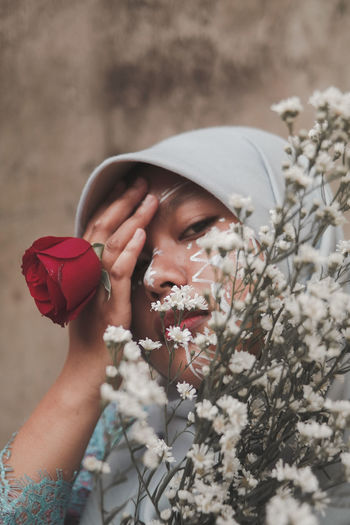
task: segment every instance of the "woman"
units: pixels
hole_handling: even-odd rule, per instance
[[[282,201],[284,188],[281,165],[284,155],[284,141],[266,132],[248,128],[218,127],[189,132],[168,139],[144,151],[108,159],[93,172],[83,191],[77,211],[76,233],[91,242],[105,243],[102,264],[110,275],[112,287],[111,299],[107,302],[103,287],[93,300],[70,326],[70,343],[66,362],[59,377],[10,445],[3,453],[5,468],[2,472],[4,523],[22,523],[24,515],[29,523],[61,523],[75,515],[79,521],[91,487],[90,475],[82,469],[71,490],[71,483],[80,466],[85,451],[103,457],[103,435],[108,425],[108,409],[101,420],[100,390],[110,358],[102,337],[108,324],[132,329],[135,338],[162,339],[158,314],[150,311],[150,302],[163,300],[172,286],[190,284],[200,293],[213,282],[212,270],[200,256],[195,241],[214,226],[222,230],[237,219],[230,210],[229,197],[233,192],[252,198],[256,212],[246,220],[257,236],[260,225],[269,223],[269,209]],[[188,352],[181,348],[176,354],[171,373],[175,374],[179,367],[186,368],[180,377],[197,387],[201,381],[201,360],[188,358],[199,350],[193,345]],[[168,354],[163,341],[162,347],[151,353],[151,363],[163,376],[168,374]],[[194,333],[205,328],[208,318],[207,310],[196,310],[183,324]],[[333,251],[342,234],[338,227],[323,234],[320,248],[323,255]],[[97,504],[91,497],[82,523],[93,523],[94,508]],[[178,453],[186,452],[187,442]],[[152,516],[146,506],[147,520]],[[289,271],[287,263],[282,269]]]

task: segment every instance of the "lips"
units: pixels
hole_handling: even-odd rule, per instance
[[[197,310],[193,311],[189,311],[185,312],[181,322],[179,326],[180,326],[182,330],[186,328],[191,331],[193,331],[201,325],[209,315],[209,312],[206,310]],[[175,324],[175,317],[173,311],[169,311],[165,315],[164,320],[164,324],[165,334],[167,331],[167,329]],[[155,323],[155,328],[159,338],[164,340],[163,329],[161,321],[158,317]]]

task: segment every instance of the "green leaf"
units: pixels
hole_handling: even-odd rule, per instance
[[[102,243],[93,243],[92,246],[97,256],[100,260],[102,260],[102,256],[104,248],[104,244]]]
[[[107,302],[110,298],[111,294],[111,284],[108,272],[103,268],[101,272],[101,282],[103,285],[107,293]]]

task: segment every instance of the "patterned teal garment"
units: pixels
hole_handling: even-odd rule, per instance
[[[79,523],[80,518],[85,506],[86,502],[94,483],[94,478],[92,474],[82,467],[71,483],[62,479],[62,472],[57,468],[56,479],[52,479],[47,473],[40,473],[40,481],[34,481],[29,477],[25,477],[20,480],[13,478],[11,464],[11,446],[16,434],[0,453],[0,525],[22,525],[30,523],[37,525],[71,525]],[[111,404],[106,407],[97,424],[84,456],[94,456],[101,460],[108,454],[110,443],[116,444],[120,439],[122,435],[121,429],[116,428],[116,407]]]

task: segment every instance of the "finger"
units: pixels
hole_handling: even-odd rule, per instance
[[[112,266],[110,272],[112,280],[119,282],[126,279],[130,281],[132,275],[137,262],[139,256],[145,243],[146,235],[145,231],[141,228],[137,228],[133,235],[131,239],[127,244],[125,248],[121,253]]]
[[[111,298],[115,305],[114,309],[116,313],[122,307],[122,311],[121,313],[125,319],[125,322],[131,322],[131,277],[135,267],[138,258],[142,250],[146,237],[145,230],[138,228],[131,239],[110,270],[110,275],[112,287],[112,293]]]
[[[103,206],[101,211],[89,222],[85,238],[91,242],[105,242],[108,237],[130,216],[137,205],[145,195],[147,190],[147,183],[145,179],[139,177],[132,186],[125,191],[121,196],[105,207],[105,203]]]
[[[137,209],[135,213],[116,230],[108,239],[105,244],[103,255],[103,263],[106,268],[111,267],[116,259],[127,246],[138,228],[145,229],[152,219],[158,207],[158,200],[153,194],[148,194]]]
[[[88,240],[87,238],[91,232],[93,224],[99,219],[106,210],[112,203],[114,201],[124,192],[126,184],[125,180],[121,179],[116,184],[102,204],[98,206],[96,210],[90,218],[88,222],[85,230],[84,237]]]

